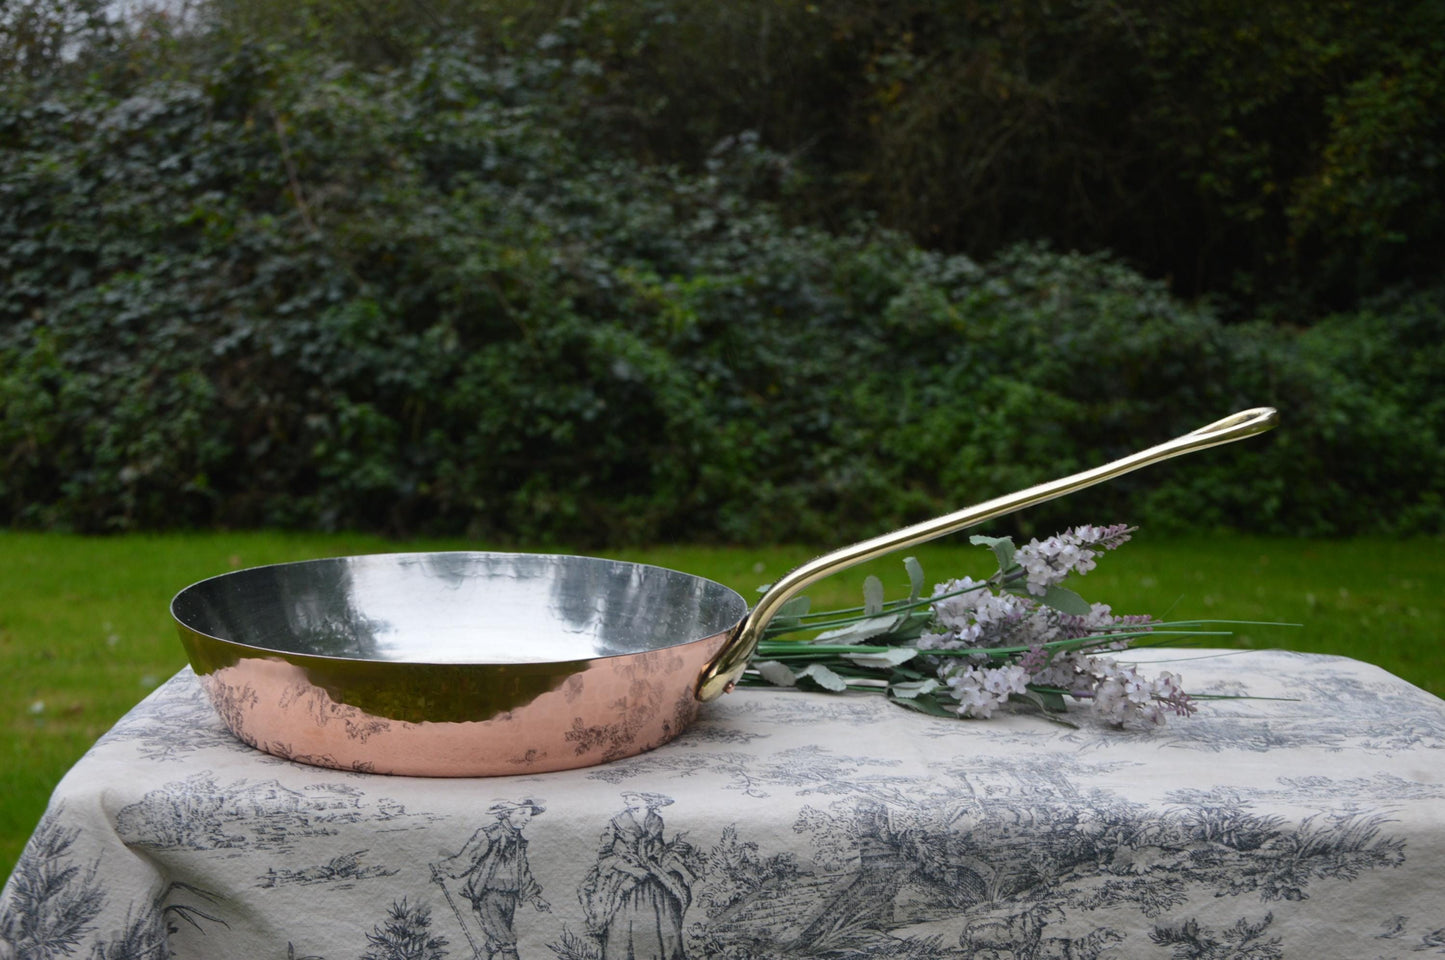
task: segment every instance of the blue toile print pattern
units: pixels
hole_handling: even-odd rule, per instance
[[[1086,718],[1071,728],[1028,715],[965,722],[898,710],[877,697],[838,697],[769,689],[742,690],[708,706],[686,734],[650,753],[587,769],[494,779],[426,780],[317,769],[254,751],[228,735],[189,671],[182,671],[113,728],[63,781],[0,897],[0,960],[241,960],[680,960],[773,958],[1003,960],[1329,960],[1413,960],[1445,954],[1445,703],[1370,666],[1336,658],[1269,652],[1188,652],[1190,689],[1257,698],[1206,702],[1196,716],[1156,730],[1114,730]]]

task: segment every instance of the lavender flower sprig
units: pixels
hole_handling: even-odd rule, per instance
[[[966,577],[938,584],[929,597],[922,597],[923,571],[914,558],[904,560],[912,587],[907,600],[884,602],[882,583],[872,576],[865,582],[863,607],[809,614],[806,597],[792,600],[766,632],[743,683],[805,686],[837,692],[853,688],[881,691],[901,705],[937,715],[987,719],[1006,703],[1028,704],[1054,717],[1067,711],[1069,699],[1088,703],[1094,714],[1113,724],[1162,725],[1169,715],[1190,716],[1197,707],[1176,676],[1168,671],[1151,678],[1102,654],[1181,635],[1197,636],[1211,633],[1199,621],[1164,623],[1147,616],[1115,615],[1108,605],[1089,602],[1063,584],[1071,577],[1094,570],[1098,556],[1127,542],[1134,529],[1123,524],[1104,527],[1082,526],[1016,548],[1010,538],[973,537],[970,542],[991,548],[997,560],[997,572],[982,582]],[[807,639],[780,639],[798,633],[817,634]]]

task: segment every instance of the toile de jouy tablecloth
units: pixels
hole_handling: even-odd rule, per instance
[[[709,705],[688,733],[651,753],[592,769],[499,779],[428,780],[352,773],[307,766],[250,750],[225,732],[189,669],[176,675],[130,713],[66,776],[0,898],[0,958],[332,960],[751,958],[1289,958],[1367,960],[1445,955],[1445,702],[1371,666],[1340,658],[1272,652],[1158,652],[1194,691],[1264,698],[1204,702],[1198,715],[1152,730],[1109,730],[1078,714],[1076,729],[1026,715],[960,722],[908,712],[879,698],[746,688]]]

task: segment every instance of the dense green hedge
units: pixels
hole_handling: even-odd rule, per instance
[[[1268,308],[1294,322],[1311,322],[1319,311],[1349,309],[1389,284],[1434,280],[1445,250],[1445,4],[1426,0],[1202,0],[1181,4],[1147,0],[831,0],[728,0],[364,0],[200,0],[190,6],[229,43],[264,37],[380,69],[407,64],[428,45],[512,53],[538,45],[577,66],[575,98],[600,136],[637,159],[700,169],[716,144],[747,129],[784,157],[792,179],[780,197],[790,218],[841,226],[852,209],[865,208],[928,247],[985,259],[1018,241],[1046,238],[1062,249],[1112,250],[1149,276],[1167,277],[1181,295],[1225,297],[1235,318]],[[13,0],[18,6],[58,4],[61,0]]]
[[[363,528],[596,544],[677,538],[836,541],[995,495],[1185,431],[1244,405],[1278,404],[1286,425],[1273,435],[1118,482],[1021,518],[1021,526],[1073,519],[1318,534],[1442,530],[1442,292],[1398,296],[1297,332],[1266,325],[1227,325],[1110,259],[1019,245],[986,262],[929,252],[862,219],[836,232],[790,225],[758,197],[786,186],[788,162],[743,135],[718,148],[700,173],[640,165],[603,147],[577,97],[588,73],[570,58],[425,51],[394,71],[368,71],[319,57],[241,45],[222,62],[167,79],[146,68],[47,90],[14,81],[0,91],[0,523],[98,530],[213,524]]]

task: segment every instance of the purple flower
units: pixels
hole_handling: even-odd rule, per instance
[[[997,707],[1006,702],[1011,694],[1024,694],[1027,690],[1028,674],[1024,669],[1016,665],[988,668],[950,666],[947,671],[946,682],[958,703],[956,710],[961,717],[988,719]]]
[[[1081,526],[1013,550],[1008,541],[986,539],[999,555],[1000,574],[984,582],[965,577],[936,585],[931,602],[933,619],[913,644],[947,690],[960,717],[988,718],[1011,697],[1034,689],[1058,691],[1089,703],[1093,713],[1110,724],[1162,725],[1170,713],[1187,717],[1196,707],[1171,673],[1149,679],[1133,667],[1093,654],[1100,650],[1126,650],[1133,636],[1152,628],[1152,617],[1116,615],[1106,603],[1089,604],[1087,613],[1053,595],[1047,603],[1039,599],[1071,574],[1092,571],[1098,554],[1127,542],[1134,528],[1121,524],[1110,526]],[[1020,579],[1025,580],[1025,591],[1013,592]]]
[[[1129,539],[1133,529],[1124,523],[1105,527],[1080,526],[1042,541],[1035,539],[1015,551],[1014,561],[1022,567],[1027,579],[1026,584],[1028,592],[1036,596],[1043,596],[1049,587],[1060,584],[1072,573],[1086,574],[1096,566],[1094,558],[1098,553],[1115,548]]]
[[[1110,722],[1122,726],[1134,719],[1153,726],[1163,725],[1168,711],[1185,717],[1195,711],[1195,705],[1179,685],[1177,677],[1167,671],[1152,680],[1142,677],[1134,666],[1120,665],[1106,658],[1089,658],[1093,661],[1091,673],[1095,681],[1092,696],[1093,713]]]

